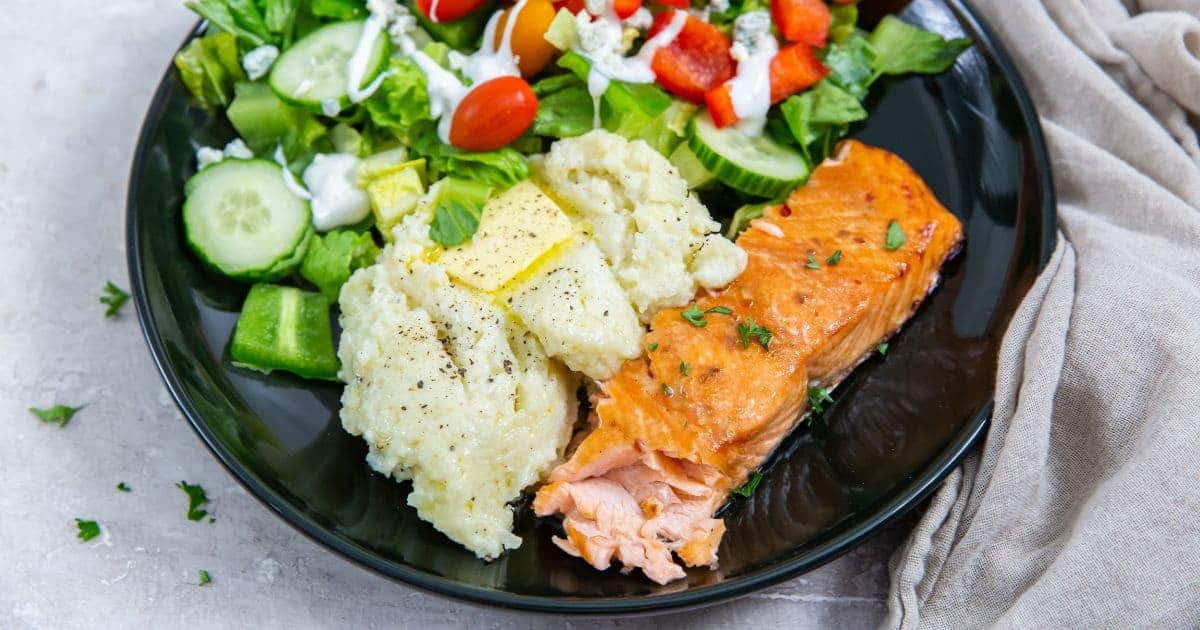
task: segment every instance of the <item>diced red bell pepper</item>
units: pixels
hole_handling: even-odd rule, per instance
[[[642,0],[613,0],[613,9],[615,14],[621,19],[625,19],[633,15],[642,5]],[[565,8],[571,13],[576,15],[581,11],[586,9],[585,0],[560,0],[553,3],[555,10]]]
[[[790,42],[807,44],[819,48],[825,45],[832,18],[830,10],[823,0],[771,0],[771,11],[773,19],[783,37]]]
[[[659,48],[652,59],[651,66],[659,83],[671,93],[697,104],[703,103],[706,92],[733,77],[737,65],[730,55],[731,42],[729,37],[709,23],[689,15],[679,34],[670,45]],[[676,11],[668,11],[656,16],[647,36],[653,37],[670,23]]]
[[[726,83],[709,90],[705,95],[705,102],[714,124],[718,129],[736,123],[738,119],[732,100],[731,85]]]
[[[813,48],[806,44],[793,44],[780,50],[772,60],[770,66],[771,102],[775,103],[814,85],[823,79],[829,72],[816,55]]]

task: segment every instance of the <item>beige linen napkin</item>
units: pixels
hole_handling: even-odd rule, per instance
[[[887,627],[1006,627],[1061,628],[1200,627],[1200,155],[1195,124],[1200,111],[1200,0],[976,0],[972,3],[997,33],[1014,58],[1036,102],[1050,150],[1059,204],[1060,244],[1048,266],[1016,314],[1001,349],[993,421],[984,446],[947,479],[908,541],[893,558]]]

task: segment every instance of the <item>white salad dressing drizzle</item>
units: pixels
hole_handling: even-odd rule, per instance
[[[393,71],[382,72],[365,87],[361,87],[371,60],[371,54],[377,39],[383,35],[390,21],[394,19],[397,11],[394,0],[368,0],[369,15],[364,24],[360,38],[351,57],[347,63],[347,75],[348,79],[347,94],[352,103],[358,103],[371,96]],[[322,107],[327,116],[330,108],[323,102]]]
[[[734,43],[731,49],[731,55],[738,63],[736,75],[729,81],[731,102],[739,120],[736,127],[746,135],[758,135],[763,129],[771,103],[770,65],[778,50],[778,45],[771,31],[771,17],[766,11],[754,11],[739,15],[734,24]]]
[[[207,166],[217,163],[227,158],[250,159],[254,159],[254,154],[244,142],[241,138],[236,138],[225,145],[224,149],[218,149],[211,147],[201,147],[196,151],[197,165],[197,170],[203,169]]]
[[[342,153],[318,153],[301,176],[311,196],[312,223],[317,231],[324,232],[334,228],[358,223],[365,219],[370,212],[369,198],[357,183],[361,161],[355,155]]]
[[[273,158],[276,163],[281,167],[283,180],[288,190],[298,197],[305,200],[312,200],[312,195],[298,181],[288,166],[287,160],[283,150],[282,145],[277,145]]]
[[[439,23],[440,21],[437,17],[437,11],[439,4],[439,0],[432,0],[430,7],[429,14],[426,18],[435,23]]]
[[[623,56],[623,25],[609,0],[594,20],[586,10],[576,15],[577,44],[574,50],[589,61],[590,67],[587,83],[589,92],[593,100],[594,126],[599,127],[599,100],[613,79],[629,83],[650,83],[655,81],[655,75],[650,65],[656,52],[669,44],[679,35],[688,17],[687,11],[675,11],[671,20],[664,29],[644,43],[638,53],[629,57]],[[627,22],[644,23],[644,17],[636,13]],[[588,11],[594,9],[593,2],[589,2]]]

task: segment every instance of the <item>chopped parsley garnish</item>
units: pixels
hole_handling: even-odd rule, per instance
[[[680,373],[684,376],[688,376],[690,373],[690,365],[685,362],[681,361],[679,365],[679,369]]]
[[[747,481],[741,486],[733,490],[732,493],[743,497],[748,498],[752,495],[761,481],[762,477],[762,472],[755,471]]]
[[[889,342],[881,342],[876,346],[876,351],[881,355],[886,355],[889,347]]]
[[[769,344],[773,335],[770,330],[762,326],[757,325],[753,318],[747,318],[746,321],[738,324],[738,335],[743,348],[748,349],[752,338],[756,340],[763,348],[764,350],[769,349]]]
[[[78,529],[76,537],[85,542],[95,538],[100,535],[101,531],[99,525],[96,521],[74,518]]]
[[[118,491],[125,492],[130,492],[131,488],[123,481],[118,483],[116,487]]]
[[[29,411],[44,422],[50,424],[57,423],[60,427],[64,427],[83,406],[74,407],[58,404],[50,408],[45,409],[37,408],[29,408]]]
[[[105,317],[114,317],[129,298],[129,294],[124,291],[115,285],[111,281],[107,281],[103,290],[104,294],[98,299],[101,303],[107,305],[105,312]]]
[[[185,481],[181,481],[176,485],[187,494],[189,501],[187,516],[188,520],[197,521],[202,520],[207,514],[206,510],[200,508],[209,502],[202,486],[189,484]]]
[[[647,347],[648,352],[652,352],[656,351],[659,347],[659,346],[658,342],[651,342]]]
[[[673,396],[674,393],[672,388],[665,383],[661,383],[662,390],[666,396]]]
[[[831,255],[826,259],[826,263],[830,265],[837,265],[840,261],[842,257],[842,250],[838,249]]]
[[[712,313],[724,315],[731,315],[733,312],[733,310],[727,307],[723,306],[715,306],[706,310],[705,313]]]
[[[834,402],[834,400],[830,395],[829,389],[817,387],[808,387],[808,399],[813,412],[820,413],[824,410],[824,404]]]
[[[889,224],[887,231],[885,242],[885,249],[889,251],[893,251],[905,244],[907,239],[897,220],[892,220]]]
[[[201,569],[198,573],[199,576],[198,583],[199,586],[204,586],[210,584],[212,580],[210,574],[205,570]]]
[[[810,269],[820,269],[821,266],[813,255],[807,255],[807,261],[805,266]]]
[[[681,312],[681,317],[687,321],[692,325],[700,328],[705,327],[707,323],[704,316],[704,312],[699,309],[697,305],[694,302],[689,308]]]

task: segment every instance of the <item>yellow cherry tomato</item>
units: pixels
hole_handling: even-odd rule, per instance
[[[511,50],[519,59],[518,63],[522,76],[531,77],[541,71],[551,60],[557,51],[545,38],[545,34],[556,13],[555,9],[550,0],[526,0],[519,13],[511,37]],[[505,10],[499,19],[496,30],[494,46],[499,48],[509,19],[515,6]]]

